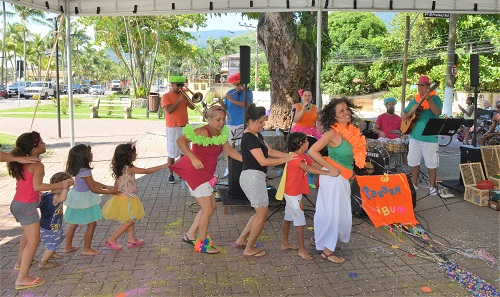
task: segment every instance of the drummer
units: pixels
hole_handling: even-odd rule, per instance
[[[401,134],[399,131],[401,124],[402,120],[400,116],[395,113],[395,105],[397,104],[397,100],[393,97],[389,97],[384,99],[384,104],[386,107],[386,112],[378,116],[373,130],[379,136],[378,140],[385,146],[388,140],[399,139]]]

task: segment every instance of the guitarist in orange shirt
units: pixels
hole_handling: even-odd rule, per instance
[[[427,123],[430,118],[438,118],[442,110],[443,104],[439,96],[437,96],[435,91],[431,89],[431,84],[428,76],[421,76],[418,81],[418,92],[413,100],[412,99],[402,113],[402,117],[403,123],[411,120],[414,125],[411,130],[408,157],[408,164],[411,168],[412,176],[412,181],[417,191],[418,189],[418,179],[422,157],[429,172],[430,186],[429,195],[437,195],[437,191],[435,187],[437,167],[438,167],[438,148],[439,150],[438,137],[435,135],[421,135]],[[411,119],[414,110],[419,104],[419,115]]]

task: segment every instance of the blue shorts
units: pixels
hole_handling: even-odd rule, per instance
[[[63,241],[65,237],[65,233],[63,228],[61,228],[54,230],[49,230],[44,228],[40,228],[40,235],[42,243],[44,244],[47,250],[54,251],[59,247],[61,242]]]

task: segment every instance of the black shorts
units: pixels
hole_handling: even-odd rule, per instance
[[[474,120],[472,119],[466,119],[465,121],[464,119],[464,124],[463,124],[464,126],[469,128],[473,126],[474,122]]]

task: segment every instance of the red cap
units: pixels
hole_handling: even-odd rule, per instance
[[[229,77],[228,82],[228,83],[233,84],[241,83],[240,82],[240,73],[236,73]]]
[[[421,76],[418,81],[418,84],[425,84],[429,85],[431,84],[430,81],[429,77],[427,76]]]

